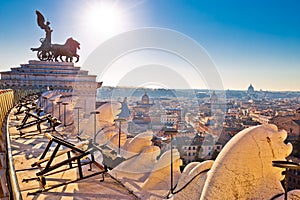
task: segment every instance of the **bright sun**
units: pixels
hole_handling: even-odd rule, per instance
[[[123,24],[122,23],[122,15],[121,11],[117,6],[116,4],[111,4],[105,3],[101,2],[103,3],[95,4],[88,9],[86,17],[86,24],[90,30],[91,30],[97,33],[107,34],[111,34],[117,32],[121,28]]]

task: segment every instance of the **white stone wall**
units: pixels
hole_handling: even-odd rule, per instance
[[[73,90],[73,95],[77,97],[77,106],[82,107],[84,112],[86,116],[91,112],[95,110],[96,94],[97,84],[95,75],[88,75],[88,71],[83,70],[79,67],[74,67],[74,64],[70,62],[51,62],[30,60],[28,64],[22,64],[18,67],[11,68],[11,71],[1,72],[1,77],[0,84],[5,85],[10,88],[19,87],[26,89],[26,87],[40,87],[56,89]]]

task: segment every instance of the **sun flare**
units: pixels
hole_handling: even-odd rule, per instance
[[[87,12],[86,19],[86,24],[90,30],[94,32],[99,33],[109,34],[117,32],[122,26],[123,25],[122,20],[123,22],[122,14],[120,9],[117,5],[113,4],[102,3],[100,4],[96,4],[90,7]]]

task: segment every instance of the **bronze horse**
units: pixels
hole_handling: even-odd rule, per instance
[[[37,23],[40,28],[44,30],[46,34],[46,38],[44,38],[40,39],[41,45],[39,48],[31,48],[32,51],[37,51],[37,57],[42,61],[54,61],[52,60],[58,61],[57,57],[60,57],[60,59],[63,63],[63,61],[62,57],[65,56],[66,57],[65,61],[68,62],[72,62],[74,56],[75,57],[77,58],[76,62],[80,61],[79,60],[79,56],[77,53],[77,49],[80,49],[80,43],[75,40],[72,38],[68,38],[64,45],[58,44],[51,44],[51,35],[53,30],[50,27],[50,22],[45,20],[44,16],[38,11],[36,11],[37,17]]]
[[[62,57],[64,56],[66,57],[65,61],[67,62],[71,62],[73,61],[73,57],[75,57],[77,58],[76,62],[80,61],[79,60],[79,56],[77,53],[77,49],[80,49],[80,43],[75,40],[72,38],[68,38],[65,43],[66,44],[60,45],[62,44],[54,44],[51,46],[51,50],[53,53],[53,59],[58,62],[58,58],[57,60],[58,56],[62,62],[64,62],[63,61]]]

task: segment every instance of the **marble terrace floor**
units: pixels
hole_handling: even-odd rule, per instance
[[[104,174],[105,180],[101,183],[102,178],[101,174],[63,186],[52,189],[46,192],[39,193],[32,195],[27,194],[37,191],[41,189],[40,182],[36,180],[32,180],[24,183],[23,179],[37,178],[36,173],[41,170],[36,167],[31,167],[32,164],[38,160],[48,143],[49,139],[44,134],[40,134],[36,130],[36,126],[31,127],[23,131],[26,134],[21,137],[18,130],[16,129],[16,125],[20,124],[24,116],[20,116],[18,121],[13,114],[11,114],[9,120],[9,132],[14,163],[15,170],[21,194],[23,199],[47,199],[51,200],[60,199],[119,199],[117,200],[126,199],[137,199],[137,197],[135,196],[122,185],[107,173]],[[57,173],[45,176],[46,180],[46,188],[50,186],[75,179],[79,178],[78,169],[76,168],[65,170],[69,165],[65,165],[58,169],[62,170]],[[83,174],[86,175],[102,170],[93,164],[92,171],[88,171],[90,165],[83,165]],[[67,158],[67,155],[63,155],[55,158],[53,162],[60,162]],[[50,150],[52,152],[55,146],[51,145]],[[73,139],[72,143],[77,142]],[[45,166],[44,162],[41,166]],[[15,112],[13,108],[12,113]]]

